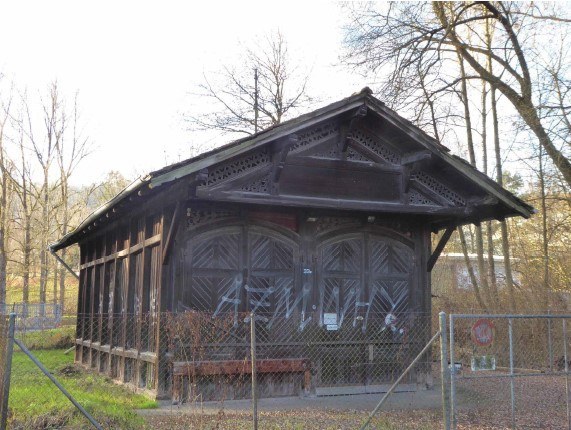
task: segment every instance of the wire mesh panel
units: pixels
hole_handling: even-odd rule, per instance
[[[385,391],[424,347],[431,329],[430,317],[423,314],[372,314],[352,315],[342,321],[329,316],[322,318],[318,313],[283,315],[256,313],[254,319],[256,337],[255,350],[258,392],[260,397],[353,394]],[[251,397],[251,314],[241,313],[213,314],[193,311],[162,315],[164,345],[169,352],[160,355],[166,363],[160,362],[159,367],[164,373],[160,378],[166,377],[167,391],[171,390],[174,401],[237,399]],[[431,371],[431,354],[427,354],[404,384],[415,390],[418,382],[424,383]]]
[[[89,403],[97,391],[93,386],[88,388],[90,378],[80,377],[79,372],[73,365],[73,355],[65,352],[73,345],[75,336],[75,318],[64,318],[70,324],[54,328],[39,328],[28,324],[28,313],[16,316],[15,344],[11,362],[10,384],[7,429],[74,428],[88,428],[92,425],[88,420],[70,401],[57,385],[58,384],[72,396],[81,399],[82,404]],[[5,354],[1,354],[0,361],[5,361]],[[5,369],[7,363],[3,362],[1,368]],[[57,384],[49,378],[55,378]],[[89,390],[94,394],[86,394]]]
[[[8,346],[9,324],[9,318],[7,315],[0,313],[0,417],[4,417],[4,396],[8,394],[5,391],[5,382],[7,367],[7,361],[8,357],[7,350]]]
[[[569,388],[569,340],[568,325],[570,317],[545,315],[526,316],[522,315],[450,315],[450,356],[453,372],[451,382],[452,408],[458,427],[469,425],[495,425],[499,428],[541,428],[558,429],[569,428],[570,393]]]
[[[25,329],[32,330],[39,330],[55,328],[62,324],[63,316],[62,309],[62,305],[57,303],[36,303],[32,304],[24,303],[16,303],[12,304],[0,304],[0,314],[5,314],[14,313],[18,316],[16,329],[21,330]]]

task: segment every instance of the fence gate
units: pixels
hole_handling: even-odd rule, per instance
[[[449,319],[450,341],[450,396],[452,428],[462,427],[528,429],[571,429],[569,370],[571,358],[569,349],[571,325],[571,315],[477,315],[451,314]]]

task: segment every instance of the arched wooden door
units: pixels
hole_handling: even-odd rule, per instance
[[[376,332],[383,329],[388,314],[394,315],[397,332],[404,322],[404,318],[399,319],[409,308],[411,287],[413,272],[413,245],[379,233],[367,232],[357,232],[333,236],[323,241],[317,246],[320,323],[324,329],[329,342],[319,354],[319,366],[318,385],[322,387],[369,384],[373,383],[370,370],[374,367],[378,370],[380,362],[382,343],[377,341]]]
[[[365,318],[390,313],[400,314],[407,311],[409,304],[409,295],[412,271],[413,251],[411,245],[379,234],[365,232],[341,235],[325,241],[318,246],[319,278],[319,305],[321,312],[321,323],[326,325],[325,314],[336,314],[338,326],[342,326],[348,319],[359,317]]]
[[[294,295],[297,262],[299,258],[299,248],[296,241],[276,230],[264,226],[250,225],[236,225],[213,229],[190,238],[186,242],[184,250],[182,307],[211,312],[215,315],[254,311],[260,314],[273,314],[287,295]]]

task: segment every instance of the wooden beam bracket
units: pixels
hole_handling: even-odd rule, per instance
[[[273,146],[273,164],[271,174],[271,179],[272,183],[271,188],[271,193],[274,195],[278,194],[279,188],[279,180],[285,164],[289,151],[295,144],[299,142],[299,137],[295,134],[291,134],[280,140]]]
[[[342,136],[341,143],[341,153],[346,154],[350,141],[350,136],[351,132],[355,129],[359,122],[367,115],[368,111],[366,104],[361,105],[351,117],[349,126],[344,136]]]
[[[190,181],[189,185],[189,189],[188,196],[191,198],[195,197],[197,188],[198,187],[206,183],[206,182],[208,178],[208,170],[209,169],[205,168],[196,173],[192,180]]]
[[[424,151],[419,151],[411,152],[404,154],[401,158],[401,164],[404,166],[419,163],[423,161],[429,160],[431,157],[431,152],[427,150],[422,150]]]
[[[427,272],[431,272],[436,262],[443,250],[450,238],[456,227],[454,224],[449,225],[440,239],[435,249],[429,259],[427,263]]]

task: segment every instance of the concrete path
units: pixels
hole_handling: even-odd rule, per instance
[[[365,394],[316,397],[292,397],[260,399],[258,403],[258,410],[269,412],[300,410],[306,409],[311,410],[363,411],[371,411],[377,404],[384,394]],[[197,402],[174,405],[169,401],[160,402],[159,408],[137,411],[142,415],[149,415],[177,413],[197,413],[216,414],[222,409],[227,413],[241,413],[251,411],[251,400],[230,400],[223,402]],[[424,390],[413,392],[401,392],[393,393],[383,407],[384,410],[441,409],[441,396],[439,386],[429,390]]]

